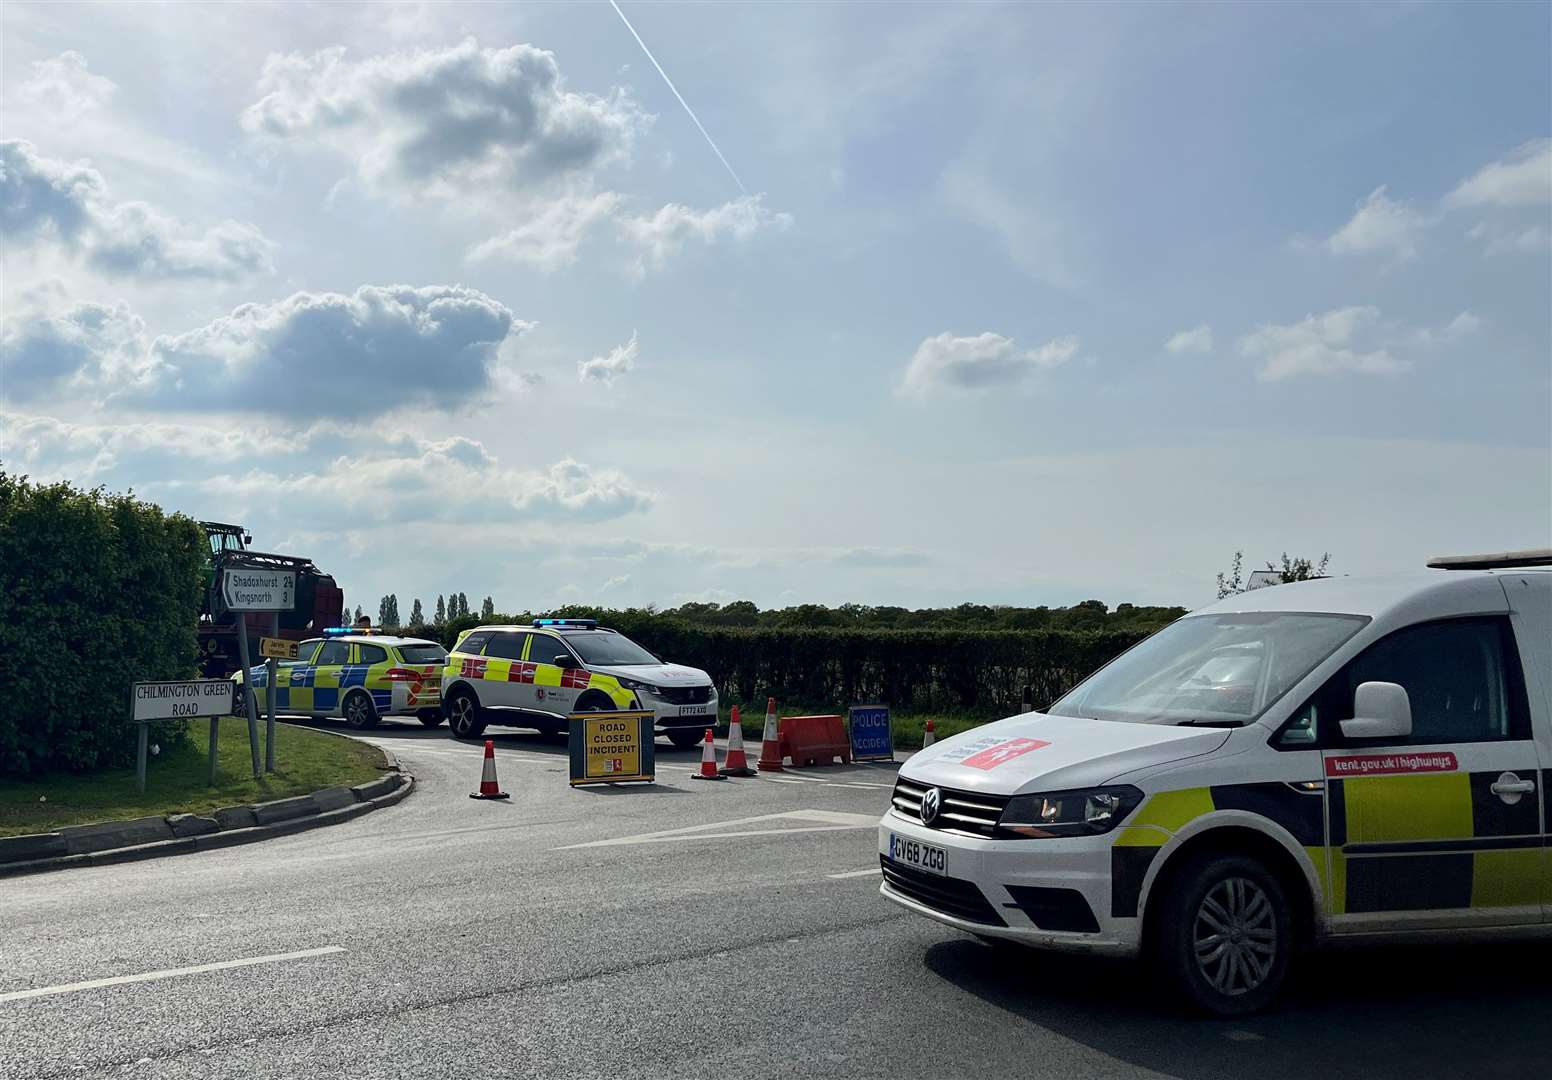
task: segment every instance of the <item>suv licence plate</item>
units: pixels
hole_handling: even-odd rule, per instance
[[[708,707],[704,705],[694,705],[692,706],[681,706],[679,709],[679,716],[693,716],[706,715],[708,712]]]
[[[946,874],[946,853],[944,849],[891,833],[889,844],[889,858],[893,861],[918,869],[941,876]]]

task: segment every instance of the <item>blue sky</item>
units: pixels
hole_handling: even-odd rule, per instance
[[[514,610],[580,600],[615,605],[751,598],[758,603],[1204,603],[1229,556],[1330,551],[1340,573],[1414,568],[1430,553],[1552,544],[1552,72],[1548,5],[676,5],[620,5],[739,175],[741,191],[610,5],[5,5],[0,113],[0,228],[4,229],[0,455],[9,469],[135,491],[196,516],[246,522],[260,547],[309,553],[337,576],[353,604],[461,590]]]

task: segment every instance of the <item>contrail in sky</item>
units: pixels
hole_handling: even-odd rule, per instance
[[[610,0],[611,5],[624,23],[643,51],[696,126],[718,158],[732,177],[742,193],[748,195],[747,190],[734,170],[691,108],[623,12],[615,0]]]

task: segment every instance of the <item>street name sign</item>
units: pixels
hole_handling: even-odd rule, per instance
[[[849,711],[849,728],[853,762],[868,761],[892,761],[894,752],[889,708],[882,706],[852,706]]]
[[[289,611],[295,607],[296,572],[266,569],[243,569],[231,568],[222,573],[222,593],[227,609],[234,611]]]
[[[651,711],[631,710],[627,711],[575,713],[569,715],[570,782],[572,786],[605,783],[654,781],[654,717]]]
[[[299,658],[299,642],[278,638],[260,637],[259,642],[260,657],[287,660],[294,660]]]
[[[134,722],[233,715],[236,708],[235,682],[223,679],[134,683],[132,698],[132,718]]]

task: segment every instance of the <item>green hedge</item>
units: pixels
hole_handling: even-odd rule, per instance
[[[827,703],[836,708],[867,702],[884,703],[899,711],[968,713],[991,717],[1018,712],[1024,686],[1031,686],[1036,707],[1048,704],[1085,676],[1147,635],[1143,630],[1112,631],[792,628],[703,626],[640,610],[597,612],[603,624],[620,631],[667,660],[708,671],[724,699],[763,706],[765,697],[806,704]],[[404,632],[438,640],[450,648],[458,632],[480,622],[468,616],[436,626],[406,628]],[[493,617],[494,622],[529,623],[531,615]]]
[[[131,764],[135,750],[135,727],[127,722],[133,681],[193,677],[197,667],[196,625],[203,582],[205,539],[197,523],[126,495],[80,490],[66,483],[43,485],[0,471],[0,776]],[[153,725],[153,740],[168,747],[187,737],[185,722]]]

